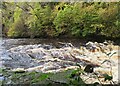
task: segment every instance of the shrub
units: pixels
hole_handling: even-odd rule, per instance
[[[19,18],[19,19],[15,21],[10,29],[9,28],[8,35],[10,37],[25,37],[27,35],[26,31],[27,33],[24,22],[23,23],[23,19]]]

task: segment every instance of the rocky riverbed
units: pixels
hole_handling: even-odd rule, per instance
[[[6,70],[17,72],[15,71],[33,72],[33,71],[47,73],[51,72],[53,73],[62,71],[70,69],[75,69],[79,68],[78,64],[82,67],[80,68],[84,70],[87,65],[91,65],[94,70],[93,71],[100,77],[100,81],[104,84],[105,83],[110,84],[110,82],[108,81],[103,81],[103,75],[105,74],[112,75],[113,77],[113,83],[117,83],[120,81],[118,77],[118,67],[119,63],[118,59],[120,58],[120,46],[116,45],[115,45],[111,42],[97,43],[99,42],[88,42],[85,44],[78,47],[73,46],[72,43],[67,43],[59,42],[57,43],[61,46],[60,47],[56,47],[51,45],[43,44],[37,44],[21,45],[12,47],[6,50],[4,47],[1,47],[1,59],[0,63],[1,67],[8,69]],[[91,76],[91,73],[87,73],[87,75],[81,75],[81,76],[85,81],[87,83],[92,83],[98,80]],[[92,78],[86,79],[89,77],[91,77]]]

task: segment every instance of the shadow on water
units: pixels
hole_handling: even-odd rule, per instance
[[[3,46],[7,49],[21,45],[29,45],[40,44],[51,45],[55,47],[58,47],[59,49],[60,45],[59,42],[64,43],[69,43],[73,44],[73,46],[77,47],[81,47],[79,46],[87,42],[86,40],[82,39],[37,39],[39,38],[31,39],[22,38],[20,39],[3,39],[3,43],[4,41]]]
[[[100,42],[98,43],[102,42],[101,43],[105,41],[105,38],[100,36],[95,36],[93,35],[92,37],[82,38],[75,39],[73,38],[40,38],[42,39],[36,38],[32,39],[28,38],[24,38],[12,39],[3,38],[3,41],[2,46],[3,46],[7,49],[9,49],[13,47],[16,47],[20,45],[30,45],[39,44],[52,45],[54,47],[60,48],[60,46],[59,42],[66,43],[70,43],[74,46],[79,48],[81,46],[79,45],[84,45],[86,43],[90,41],[95,42]],[[120,44],[120,40],[118,39],[113,39],[113,40],[115,43],[116,44]],[[106,40],[111,40],[110,38],[106,38]]]

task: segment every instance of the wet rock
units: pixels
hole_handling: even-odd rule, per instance
[[[75,47],[70,43],[68,43],[58,42],[59,45],[60,43],[60,47],[62,48],[69,47],[73,47],[71,48]]]
[[[52,45],[48,45],[44,44],[43,46],[42,44],[42,48],[46,49],[47,50],[54,48]]]
[[[42,59],[42,57],[48,54],[45,50],[46,49],[40,48],[36,49],[30,49],[25,52],[32,58],[35,59]]]
[[[17,69],[13,69],[12,72],[18,73],[22,73],[26,72],[24,68],[15,68]]]

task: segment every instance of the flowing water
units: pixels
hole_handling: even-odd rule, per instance
[[[118,62],[117,64],[118,53],[118,49],[117,51],[118,46],[110,45],[109,44],[107,45],[103,43],[91,42],[87,42],[90,40],[76,39],[27,39],[24,38],[20,39],[1,39],[0,42],[0,67],[1,67],[14,70],[14,69],[21,68],[25,68],[26,71],[30,71],[35,70],[39,72],[47,72],[53,70],[51,71],[56,71],[60,69],[64,69],[70,67],[71,67],[75,68],[76,64],[76,62],[83,66],[83,67],[88,64],[91,64],[95,66],[93,67],[97,67],[96,69],[97,73],[99,71],[101,74],[101,71],[105,70],[105,72],[110,70],[110,66],[111,66],[116,69],[114,70],[113,71],[115,78],[115,82],[116,80],[117,75],[116,71],[118,70],[117,68]],[[3,80],[4,78],[0,72],[0,80]],[[113,55],[111,60],[107,58],[111,55]],[[100,51],[93,51],[94,49],[98,50]],[[113,48],[112,52],[111,49],[111,48]],[[104,53],[105,52],[107,53]]]
[[[48,49],[61,48],[68,47],[68,44],[72,44],[74,47],[79,48],[81,44],[82,45],[84,44],[88,41],[81,39],[83,40],[79,39],[24,39],[26,38],[18,39],[6,39],[4,38],[0,40],[0,67],[4,67],[9,65],[10,66],[9,62],[7,60],[11,60],[10,56],[9,55],[10,52],[7,50],[10,50],[12,48],[18,47],[19,50],[19,47],[17,46],[27,46],[28,44],[28,47],[32,46],[41,47],[48,50]],[[36,65],[38,64],[34,63],[32,64]],[[6,64],[4,64],[4,60],[6,63]],[[3,63],[4,65],[1,64]],[[13,64],[16,65],[18,64]],[[19,56],[18,58],[20,58]],[[38,65],[40,65],[39,63]],[[8,62],[8,65],[7,63]]]
[[[2,39],[1,37],[0,42],[0,67],[2,68],[3,67],[4,69],[5,65],[3,65],[3,62],[11,59],[8,54],[9,54],[8,51],[9,49],[20,46],[26,45],[30,45],[41,44],[41,46],[43,46],[45,48],[51,48],[49,47],[55,48],[53,47],[57,48],[64,47],[67,42],[68,43],[72,43],[75,47],[81,47],[79,46],[85,42],[84,40],[74,39],[24,39],[26,38],[18,39],[8,39],[4,38]],[[4,79],[1,73],[0,74],[0,80],[3,80]],[[65,43],[64,45],[62,45],[58,42]]]
[[[27,39],[23,38],[21,39],[4,39],[1,41],[2,43],[1,42],[2,46],[3,46],[7,49],[21,45],[28,45],[32,44],[30,45],[37,44],[42,44],[51,45],[56,47],[60,47],[59,42],[67,43],[71,43],[75,46],[78,47],[82,44],[87,42],[87,40],[79,39]]]

